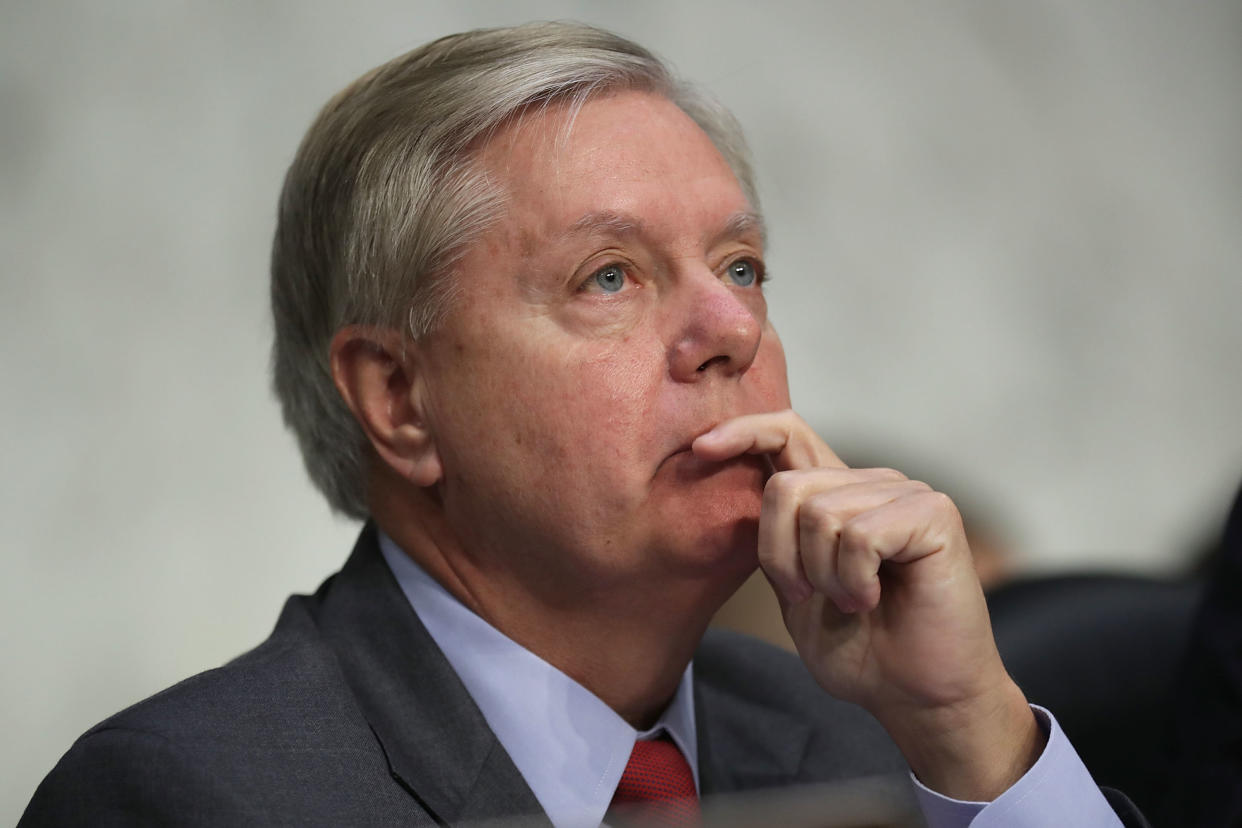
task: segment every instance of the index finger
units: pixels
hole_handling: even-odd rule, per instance
[[[847,468],[823,440],[792,410],[746,415],[724,421],[694,440],[691,447],[695,455],[707,460],[722,461],[744,454],[761,454],[770,456],[777,471],[828,467]]]

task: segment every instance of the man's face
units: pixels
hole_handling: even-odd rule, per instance
[[[766,315],[761,231],[732,172],[706,135],[670,101],[648,93],[625,92],[588,101],[568,125],[565,107],[535,110],[496,134],[480,152],[480,165],[507,197],[505,216],[468,251],[453,276],[461,289],[444,324],[420,345],[425,413],[445,473],[438,487],[449,523],[476,564],[577,583],[604,583],[614,578],[739,572],[754,565],[755,529],[767,466],[756,456],[713,465],[695,459],[687,449],[694,438],[727,417],[789,407],[784,354]]]

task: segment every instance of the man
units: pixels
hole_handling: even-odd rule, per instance
[[[530,815],[561,825],[598,825],[616,799],[644,799],[639,766],[675,791],[674,814],[694,819],[697,795],[847,778],[910,767],[933,825],[998,824],[1120,824],[1052,720],[1033,712],[999,661],[957,513],[948,499],[890,470],[848,470],[790,409],[783,354],[764,301],[764,228],[741,135],[731,117],[678,83],[641,47],[585,26],[550,24],[446,37],[372,71],[332,100],[309,131],[285,182],[272,265],[275,387],[313,478],[336,509],[369,521],[348,564],[314,596],[291,598],[271,640],[228,666],[189,680],[109,720],[81,739],[38,790],[24,821],[343,824],[459,822]],[[702,640],[710,616],[759,562],[774,586],[803,662],[736,638]]]

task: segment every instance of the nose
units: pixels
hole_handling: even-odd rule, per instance
[[[679,305],[678,322],[669,355],[672,378],[682,382],[697,382],[711,377],[741,375],[750,367],[758,351],[764,322],[754,304],[727,286],[711,273],[684,284],[684,295]],[[761,310],[763,301],[761,295],[757,300]]]

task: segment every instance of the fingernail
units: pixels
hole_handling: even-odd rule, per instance
[[[840,613],[848,615],[857,612],[858,608],[853,599],[846,597],[833,598],[833,602]]]
[[[814,592],[813,588],[809,582],[803,580],[796,583],[790,590],[788,594],[788,599],[791,604],[798,604],[807,600],[812,596]]]

